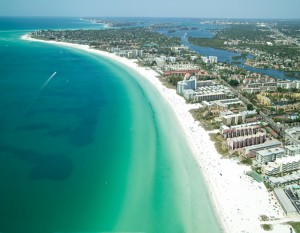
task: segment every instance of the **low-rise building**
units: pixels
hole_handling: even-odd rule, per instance
[[[282,146],[281,145],[281,142],[280,142],[276,140],[271,140],[273,141],[268,141],[262,144],[255,145],[249,146],[244,148],[244,154],[248,156],[246,157],[256,157],[256,152],[261,150],[273,148]]]
[[[300,180],[300,172],[298,171],[296,172],[294,172],[291,174],[280,177],[268,177],[266,178],[266,182],[270,184],[273,187],[277,187],[289,185],[296,183],[298,183]]]
[[[280,204],[284,211],[286,215],[290,217],[297,216],[298,214],[297,210],[294,206],[289,198],[283,189],[274,189],[274,193]]]

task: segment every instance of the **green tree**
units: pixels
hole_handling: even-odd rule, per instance
[[[239,82],[237,80],[231,79],[229,82],[230,85],[235,87],[239,85]]]
[[[252,111],[254,108],[252,104],[247,104],[247,110]]]

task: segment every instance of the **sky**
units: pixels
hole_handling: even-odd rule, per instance
[[[300,19],[300,0],[0,0],[0,16],[69,16],[84,17],[88,16],[111,17],[184,17],[207,18],[280,18],[288,19],[293,18]]]

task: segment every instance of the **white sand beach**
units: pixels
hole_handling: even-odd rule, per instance
[[[231,233],[256,233],[265,232],[260,225],[264,223],[259,220],[261,215],[266,215],[275,219],[286,219],[282,210],[272,194],[268,193],[265,187],[262,183],[258,183],[244,173],[251,169],[243,165],[239,165],[237,161],[229,159],[222,159],[216,150],[213,143],[210,139],[208,133],[199,124],[199,122],[195,121],[189,111],[196,106],[191,104],[186,104],[184,98],[176,94],[176,90],[165,88],[157,77],[159,75],[154,71],[148,68],[138,66],[135,61],[120,57],[110,53],[97,50],[91,49],[86,45],[80,45],[60,42],[48,41],[42,41],[31,38],[26,34],[21,39],[33,41],[37,41],[66,46],[82,50],[112,59],[125,65],[133,69],[155,86],[163,98],[169,103],[180,123],[186,135],[186,139],[189,144],[199,168],[204,176],[207,183],[208,190],[211,195],[212,201],[224,232]],[[279,224],[274,226],[271,232],[278,233],[290,233],[290,229],[289,225]]]

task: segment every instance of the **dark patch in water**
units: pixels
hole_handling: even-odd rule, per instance
[[[67,118],[75,116],[78,120],[78,125],[59,125],[59,121],[51,129],[51,125],[44,122],[37,123],[30,125],[18,128],[18,130],[23,130],[32,131],[45,129],[46,130],[45,134],[54,137],[59,137],[66,136],[72,145],[78,147],[83,147],[91,144],[94,140],[94,135],[95,127],[98,122],[98,117],[103,107],[107,104],[106,100],[106,96],[101,93],[101,83],[98,79],[90,78],[88,79],[72,80],[66,84],[66,82],[58,79],[54,82],[50,83],[46,90],[41,93],[32,108],[31,108],[24,114],[25,120],[30,120],[34,115],[34,119],[38,119],[38,115],[43,115],[43,121],[45,121],[44,116],[48,114]],[[64,86],[68,85],[67,88]]]
[[[91,124],[87,122],[87,124],[82,124],[77,127],[72,133],[69,138],[69,139],[73,146],[79,147],[83,147],[88,145],[92,143],[94,140],[94,134],[93,136],[94,130],[94,124]]]
[[[49,129],[53,127],[53,125],[45,123],[41,123],[37,124],[32,124],[25,126],[18,127],[17,126],[16,131],[31,131],[42,130]]]
[[[71,127],[61,127],[59,128],[48,132],[47,135],[54,137],[59,137],[67,135],[67,136],[71,134],[72,132],[72,131]]]
[[[63,180],[69,177],[73,170],[73,163],[71,159],[66,156],[62,154],[56,154],[48,155],[42,154],[32,150],[27,150],[17,149],[12,147],[6,146],[0,146],[0,151],[10,152],[23,161],[27,162],[28,164],[32,166],[28,176],[32,179],[48,179],[58,181]]]

